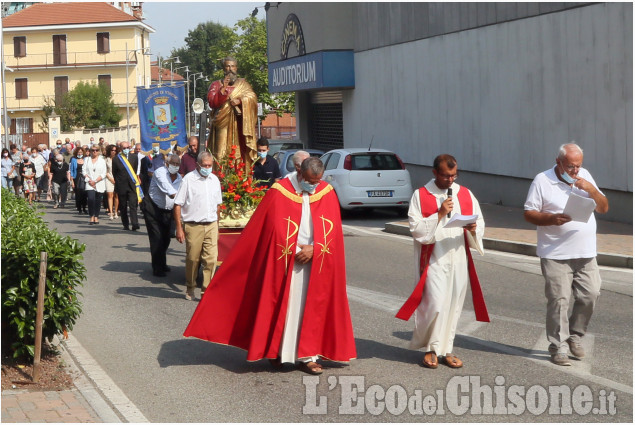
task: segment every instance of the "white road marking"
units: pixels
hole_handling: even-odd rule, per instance
[[[63,341],[73,359],[84,372],[87,377],[91,380],[107,400],[126,422],[135,423],[149,423],[149,421],[127,397],[124,393],[112,380],[92,357],[70,333],[69,338]],[[89,382],[82,382],[82,388],[78,388],[85,396],[88,394],[87,400],[91,402],[91,406],[95,407],[92,402],[96,402],[97,406],[100,410],[98,413],[105,422],[122,422],[114,413],[109,414],[102,404],[106,404],[92,384]],[[101,416],[101,413],[107,414],[106,417]]]
[[[602,377],[594,375],[591,372],[595,335],[587,334],[582,340],[586,353],[586,358],[582,361],[572,360],[577,366],[565,367],[556,365],[550,362],[547,350],[547,337],[541,336],[529,353],[498,342],[482,340],[470,335],[486,324],[475,320],[473,310],[463,309],[457,328],[457,334],[468,337],[470,341],[479,345],[519,357],[525,358],[534,362],[543,367],[550,368],[565,373],[629,394],[633,394],[633,387]],[[354,286],[348,285],[347,292],[350,300],[384,311],[395,314],[405,302],[404,298]],[[499,320],[532,327],[544,328],[544,323],[531,322],[520,319],[497,315],[490,315],[490,320]],[[602,335],[602,337],[620,339],[609,335]]]

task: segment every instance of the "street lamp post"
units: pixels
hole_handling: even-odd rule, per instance
[[[8,136],[9,134],[9,120],[8,115],[9,115],[7,103],[6,90],[6,84],[5,71],[8,70],[11,72],[15,71],[5,65],[3,44],[2,42],[0,46],[0,51],[2,82],[2,103],[3,101],[2,115],[5,137],[5,147],[8,149],[10,145]],[[3,40],[0,36],[0,42]]]
[[[200,73],[193,74],[193,94],[195,98],[196,96],[196,82],[198,79],[202,79],[204,78],[204,81],[209,81],[208,78],[203,76],[203,74],[202,72],[198,72]],[[196,118],[194,124],[196,127]]]
[[[189,82],[189,69],[189,66],[179,67],[174,70],[177,71],[180,69],[185,68],[186,76],[186,80],[187,100],[187,129],[188,135],[191,130],[190,111],[190,103]]]
[[[174,61],[173,63],[180,64],[180,60],[178,56],[165,59],[162,59],[159,55],[158,59],[158,63],[159,67],[158,72],[159,70],[159,88],[162,84],[162,64],[169,61]],[[171,69],[172,71],[172,62],[171,64]]]
[[[130,131],[129,127],[130,115],[129,90],[129,56],[130,52],[135,53],[138,51],[142,51],[144,56],[149,54],[149,47],[143,48],[138,49],[128,50],[128,44],[126,41],[125,45],[126,51],[126,107],[127,129],[127,141],[131,140],[130,139]],[[145,66],[144,71],[145,73]]]

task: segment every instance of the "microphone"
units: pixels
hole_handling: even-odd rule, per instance
[[[452,188],[450,187],[447,192],[448,198],[452,197]],[[451,212],[452,211],[448,212],[447,217],[450,218],[451,216]]]

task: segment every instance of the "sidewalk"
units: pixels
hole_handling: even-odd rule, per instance
[[[486,224],[484,243],[486,249],[509,252],[526,255],[535,256],[535,252],[537,240],[536,230],[534,226],[524,220],[522,208],[509,207],[490,204],[481,204],[481,208]],[[600,265],[627,268],[633,268],[633,225],[607,221],[598,219],[596,214],[597,226],[597,243],[598,255],[597,260]],[[385,228],[387,232],[410,236],[407,220],[398,222],[386,223]]]
[[[22,423],[33,422],[42,423],[46,422],[63,423],[98,423],[103,422],[76,388],[71,390],[57,391],[3,390],[1,399],[2,409],[1,422],[6,423]]]

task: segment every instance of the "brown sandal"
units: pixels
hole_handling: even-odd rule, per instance
[[[449,367],[452,368],[460,368],[463,366],[463,362],[457,357],[455,355],[449,354],[442,358],[443,363]]]
[[[319,364],[315,362],[311,361],[307,362],[299,362],[297,366],[299,370],[312,375],[319,375],[323,373],[322,366]]]
[[[423,366],[427,368],[436,369],[438,366],[438,359],[435,352],[433,351],[429,351],[424,354],[423,361]]]

